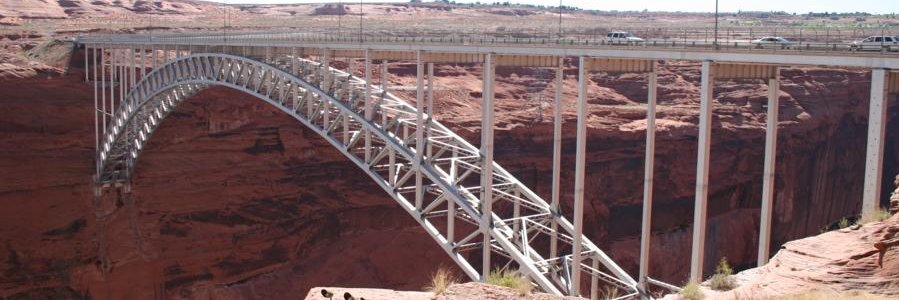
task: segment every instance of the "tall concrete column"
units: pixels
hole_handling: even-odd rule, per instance
[[[367,48],[364,52],[365,57],[364,66],[364,78],[365,82],[364,99],[364,118],[368,121],[373,121],[371,97],[371,72],[372,74],[371,65],[370,52]],[[365,146],[364,155],[366,164],[371,162],[371,130],[365,130],[364,140]]]
[[[416,184],[415,205],[416,209],[420,211],[422,207],[424,193],[423,192],[423,178],[421,170],[421,165],[423,158],[425,142],[424,105],[424,82],[423,78],[424,68],[421,51],[417,51],[416,56],[417,60],[416,65],[416,127],[415,133],[416,137],[415,148],[415,161],[413,164],[415,168],[415,180]]]
[[[872,216],[879,206],[879,202],[882,186],[882,170],[885,133],[885,129],[887,122],[887,77],[888,79],[887,70],[881,68],[872,70],[871,93],[870,95],[867,146],[865,172],[862,209],[862,216]]]
[[[426,133],[429,134],[431,126],[434,116],[434,92],[433,88],[434,80],[434,63],[427,63],[427,105]],[[427,145],[426,154],[429,160],[431,159],[433,154],[433,147],[430,141],[428,141],[426,147]]]
[[[578,95],[577,110],[576,157],[574,201],[574,232],[572,249],[571,276],[570,289],[569,294],[573,296],[580,296],[582,250],[584,197],[586,161],[585,162],[586,150],[587,110],[586,97],[586,60],[583,56],[579,58],[578,71]]]
[[[701,102],[700,106],[697,165],[694,213],[690,281],[701,282],[703,277],[704,257],[706,233],[710,153],[710,149],[712,114],[713,88],[712,61],[703,61],[702,66],[700,98]]]
[[[644,174],[643,203],[639,268],[639,285],[642,290],[647,291],[647,281],[649,266],[650,249],[651,239],[651,226],[653,195],[654,167],[656,119],[657,77],[655,67],[655,63],[653,63],[653,67],[648,77],[648,91],[646,123],[646,136]]]
[[[481,230],[483,237],[483,247],[482,281],[486,280],[491,268],[491,247],[492,215],[493,177],[494,119],[493,87],[495,72],[495,66],[493,62],[493,54],[486,54],[483,69],[482,112],[481,145],[482,164],[481,167],[481,219]]]
[[[553,117],[553,163],[552,180],[551,211],[555,215],[551,225],[550,257],[558,257],[558,223],[555,219],[561,217],[561,212],[559,211],[560,185],[561,155],[562,112],[563,108],[562,101],[562,95],[564,80],[564,57],[559,57],[558,66],[556,70],[556,80]]]
[[[768,102],[766,126],[766,139],[765,150],[763,187],[760,225],[759,248],[758,253],[757,266],[761,266],[767,263],[770,256],[771,222],[772,224],[775,180],[777,136],[778,130],[779,100],[779,72],[775,70],[775,74],[769,79]]]

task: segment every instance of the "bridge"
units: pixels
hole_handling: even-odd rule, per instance
[[[690,280],[703,279],[714,79],[750,78],[769,81],[758,264],[765,264],[769,257],[777,140],[779,69],[785,66],[826,66],[870,69],[872,75],[868,137],[862,213],[874,213],[880,197],[888,94],[899,90],[899,55],[894,53],[796,49],[759,49],[735,47],[695,47],[691,45],[614,45],[586,42],[502,40],[478,38],[421,38],[347,39],[288,33],[236,33],[226,36],[206,32],[163,35],[117,35],[80,37],[78,43],[85,48],[85,81],[93,83],[95,99],[96,198],[112,188],[130,192],[131,175],[142,149],[158,126],[182,101],[210,86],[222,86],[241,91],[273,105],[325,139],[364,172],[409,213],[472,280],[483,280],[495,267],[518,270],[544,292],[598,298],[601,292],[614,290],[619,299],[648,298],[651,284],[674,290],[678,288],[650,277],[648,273],[653,190],[656,104],[656,63],[661,60],[686,60],[702,62],[694,223]],[[632,277],[583,234],[587,109],[586,82],[592,72],[648,74],[647,125],[641,246],[638,277]],[[496,66],[554,68],[556,84],[561,87],[563,60],[576,57],[578,70],[576,154],[573,212],[563,213],[560,209],[560,191],[561,153],[561,89],[555,89],[552,189],[547,202],[494,161],[494,125],[493,88]],[[463,64],[483,64],[483,82],[480,147],[476,147],[434,119],[433,86],[435,64]],[[389,62],[416,63],[416,95],[414,104],[393,95],[385,78]],[[335,58],[363,65],[361,74],[332,67]],[[381,67],[376,85],[372,77],[374,67]]]

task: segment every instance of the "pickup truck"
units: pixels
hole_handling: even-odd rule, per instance
[[[607,41],[612,44],[636,44],[643,43],[645,40],[641,38],[637,37],[630,33],[621,31],[614,32],[609,32],[606,37]]]

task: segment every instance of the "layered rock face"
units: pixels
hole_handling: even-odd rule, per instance
[[[702,285],[702,291],[709,299],[772,299],[787,295],[807,293],[811,291],[822,291],[824,296],[829,293],[851,291],[857,293],[868,293],[876,295],[864,299],[895,299],[899,294],[899,235],[899,216],[893,216],[886,220],[848,227],[811,237],[788,242],[781,248],[768,264],[738,273],[733,278],[739,286],[731,291],[716,291],[708,288],[708,282]],[[680,297],[669,296],[664,299],[676,299]]]
[[[365,175],[317,135],[274,108],[237,91],[213,87],[186,101],[162,124],[144,150],[135,170],[132,195],[106,203],[111,210],[98,210],[92,200],[90,177],[93,171],[92,92],[74,68],[65,78],[0,81],[5,110],[0,111],[0,166],[9,171],[0,174],[0,203],[4,208],[0,224],[0,296],[46,296],[52,298],[278,298],[287,295],[304,295],[310,287],[326,285],[420,289],[437,266],[453,264],[416,223]],[[861,71],[807,69],[783,70],[774,245],[807,235],[858,209],[861,196],[869,78]],[[594,75],[589,84],[589,128],[587,234],[629,271],[635,271],[642,189],[645,77],[637,75]],[[717,82],[713,139],[710,197],[708,269],[723,255],[740,267],[754,264],[761,186],[765,85],[757,81]],[[696,64],[669,62],[661,70],[652,275],[675,283],[686,276],[691,232],[699,74]],[[552,96],[554,87],[534,88],[541,73],[531,69],[498,69],[496,158],[538,194],[549,197],[551,176],[551,105],[527,94],[537,90]],[[438,119],[476,144],[479,130],[480,69],[469,66],[439,66],[436,98]],[[568,67],[565,81],[563,203],[571,204],[574,151],[575,69]],[[895,173],[897,122],[890,122],[885,174]],[[414,81],[412,64],[390,67],[393,85],[408,85]]]

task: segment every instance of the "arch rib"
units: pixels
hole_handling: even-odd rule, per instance
[[[134,163],[155,129],[181,101],[210,86],[224,86],[250,94],[280,109],[320,135],[366,173],[423,227],[466,274],[475,280],[481,280],[481,273],[468,262],[468,252],[483,247],[506,258],[537,285],[547,292],[560,294],[571,286],[564,271],[572,269],[570,255],[551,256],[548,250],[550,236],[558,234],[559,249],[572,249],[574,227],[566,218],[551,212],[551,206],[495,162],[490,162],[492,183],[483,189],[479,185],[484,160],[478,149],[426,114],[384,90],[348,73],[294,56],[288,56],[290,62],[269,64],[249,58],[225,54],[202,53],[182,56],[159,66],[144,76],[129,92],[107,129],[98,150],[99,183],[129,180]],[[637,283],[585,237],[581,245],[583,257],[600,261],[606,269],[584,264],[580,267],[588,274],[635,297]],[[493,208],[485,219],[480,210],[480,195],[485,189],[493,194]],[[485,239],[477,239],[483,224],[490,228]],[[421,137],[427,137],[428,153],[423,153]],[[551,224],[557,224],[561,232],[551,230]],[[358,142],[364,136],[365,143]]]

